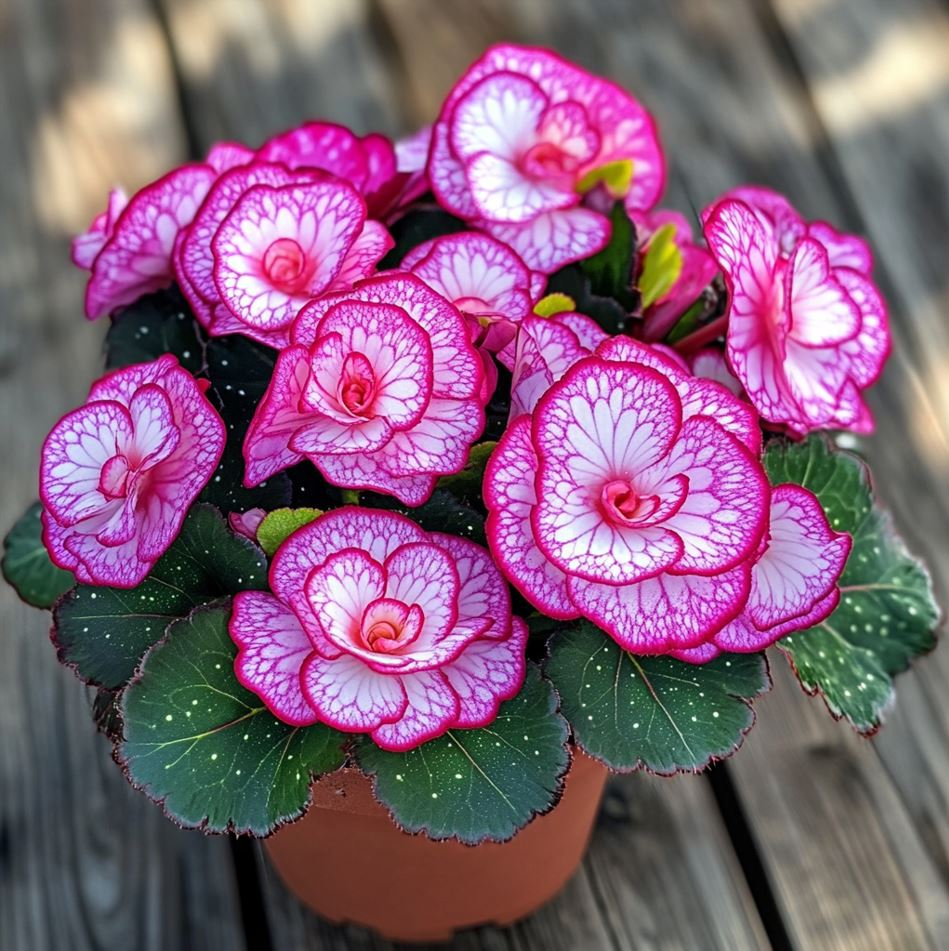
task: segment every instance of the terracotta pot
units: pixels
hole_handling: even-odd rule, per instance
[[[590,838],[608,771],[603,765],[576,752],[561,801],[550,813],[537,818],[508,842],[466,846],[454,841],[435,842],[423,835],[410,835],[399,830],[373,797],[369,780],[356,770],[341,770],[314,783],[314,803],[303,819],[281,830],[264,842],[270,858],[286,885],[315,912],[336,923],[354,923],[372,928],[391,940],[416,942],[448,940],[455,930],[481,924],[508,925],[528,915],[557,894],[578,867]]]

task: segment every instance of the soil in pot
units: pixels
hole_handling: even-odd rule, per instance
[[[506,843],[486,843],[472,847],[453,841],[436,842],[423,835],[413,836],[399,830],[372,795],[370,781],[357,770],[341,770],[314,783],[314,804],[302,820],[282,829],[264,842],[271,861],[288,887],[315,912],[336,923],[354,923],[369,927],[392,940],[415,942],[448,940],[456,930],[481,924],[508,925],[534,911],[557,894],[578,867],[588,843],[608,773],[606,767],[578,752],[574,757],[562,799],[550,813],[537,818]]]

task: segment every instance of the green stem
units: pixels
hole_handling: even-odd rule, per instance
[[[342,495],[343,503],[349,505],[354,505],[358,506],[360,503],[359,493],[357,490],[349,489],[342,489]]]

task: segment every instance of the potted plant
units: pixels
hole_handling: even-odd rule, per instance
[[[866,465],[833,435],[873,430],[863,392],[879,377],[891,343],[868,245],[822,221],[806,221],[783,196],[762,187],[740,187],[711,203],[696,222],[658,208],[666,167],[652,116],[629,94],[544,50],[500,45],[489,50],[456,83],[433,126],[400,143],[312,121],[252,148],[226,142],[130,196],[118,191],[73,247],[75,264],[87,270],[86,316],[108,318],[106,373],[46,437],[40,462],[39,499],[7,535],[3,573],[27,602],[52,611],[52,640],[61,661],[95,690],[95,716],[127,778],[181,826],[264,838],[272,861],[298,896],[332,920],[365,923],[394,938],[437,938],[478,922],[511,923],[557,892],[582,858],[607,771],[696,772],[737,750],[754,721],[753,700],[770,686],[766,648],[786,656],[804,689],[869,736],[893,700],[893,677],[933,645],[938,614],[925,568],[907,552],[875,497]]]

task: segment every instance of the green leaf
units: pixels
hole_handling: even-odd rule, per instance
[[[321,510],[313,508],[303,507],[294,509],[284,508],[269,512],[257,528],[257,541],[269,557],[273,556],[282,543],[294,532],[299,528],[311,522],[323,514]]]
[[[581,263],[581,268],[590,280],[590,286],[593,294],[614,299],[628,311],[636,305],[636,298],[631,288],[636,249],[635,229],[622,202],[618,201],[614,205],[609,215],[612,229],[610,241],[604,249]]]
[[[166,353],[174,354],[184,368],[193,373],[199,373],[203,366],[206,337],[177,287],[144,296],[114,317],[106,337],[106,365],[108,369],[115,369],[133,364],[151,361]]]
[[[682,255],[675,243],[675,225],[669,224],[659,228],[650,239],[643,257],[643,263],[638,282],[642,308],[646,309],[665,295],[675,284],[682,272],[683,262]]]
[[[149,576],[137,588],[125,589],[79,585],[58,603],[54,613],[54,639],[61,662],[74,667],[78,675],[88,683],[117,689],[129,679],[146,650],[160,639],[169,623],[190,613],[194,607],[244,589],[264,589],[267,582],[267,565],[262,552],[247,539],[231,532],[217,509],[201,504],[192,507],[175,542],[156,564]]]
[[[416,522],[427,531],[437,531],[456,535],[484,545],[486,541],[483,515],[458,500],[450,492],[437,488],[427,503],[417,508],[410,508],[398,505],[388,506]]]
[[[390,231],[395,241],[395,245],[380,262],[379,269],[384,270],[398,267],[409,251],[426,241],[449,234],[467,230],[467,226],[464,221],[438,208],[421,208],[409,212],[391,226]]]
[[[592,293],[590,280],[579,265],[568,265],[549,277],[546,290],[548,296],[555,294],[571,298],[575,303],[574,310],[592,318],[603,330],[612,335],[626,332],[633,322],[628,311],[636,309],[632,306],[624,307],[613,298]]]
[[[219,466],[198,499],[218,506],[223,512],[243,512],[256,507],[270,510],[288,505],[292,499],[290,481],[286,473],[278,473],[257,487],[249,489],[243,486],[244,462],[242,451],[244,438],[254,413],[270,382],[276,357],[275,351],[239,335],[211,339],[206,349],[207,373],[211,383],[207,396],[221,414],[227,428],[227,441]]]
[[[755,720],[750,700],[771,687],[767,667],[763,654],[724,654],[705,665],[693,665],[665,656],[635,656],[624,650],[595,625],[584,621],[557,634],[552,642],[546,672],[561,696],[561,710],[573,728],[575,739],[583,749],[615,770],[628,771],[643,768],[665,775],[683,771],[696,771],[736,750]]]
[[[50,608],[59,597],[75,584],[75,579],[71,572],[61,569],[51,561],[42,540],[41,503],[36,501],[20,518],[5,537],[3,545],[2,572],[3,576],[25,602],[38,608]]]
[[[212,832],[238,832],[262,836],[303,814],[309,801],[311,778],[341,767],[343,735],[323,725],[300,728],[283,723],[268,712],[259,699],[239,684],[232,669],[237,650],[228,633],[229,607],[204,608],[170,626],[167,637],[147,653],[138,676],[123,693],[121,705],[125,737],[117,752],[131,782],[161,804],[166,814],[183,827],[200,827]]]
[[[503,704],[495,721],[481,729],[453,730],[406,753],[386,752],[364,737],[356,747],[359,764],[373,779],[375,793],[399,825],[412,833],[423,831],[433,839],[455,838],[472,845],[486,840],[506,841],[535,815],[550,810],[560,798],[563,777],[569,765],[567,724],[557,712],[556,695],[532,665],[519,695]]]
[[[851,533],[854,544],[840,581],[841,601],[831,617],[813,628],[784,637],[778,644],[789,658],[804,689],[811,694],[820,693],[835,718],[845,717],[861,734],[874,733],[894,698],[893,676],[906,669],[914,657],[933,648],[940,612],[933,595],[931,579],[923,564],[909,553],[888,516],[874,498],[867,464],[853,454],[835,449],[826,438],[812,437],[800,444],[775,439],[767,448],[764,461],[772,484],[791,482],[803,485],[817,495],[834,530]]]

